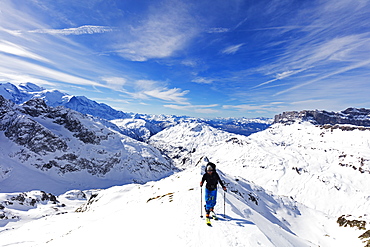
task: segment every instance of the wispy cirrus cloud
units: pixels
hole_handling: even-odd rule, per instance
[[[27,32],[34,33],[48,34],[55,35],[77,35],[92,34],[101,33],[112,32],[118,30],[117,28],[102,26],[85,25],[75,28],[54,29],[41,29],[31,30]]]
[[[309,9],[309,16],[306,8],[302,11],[298,10],[293,18],[297,21],[296,25],[289,25],[289,23],[281,28],[274,26],[273,36],[283,36],[288,32],[292,32],[297,34],[295,38],[288,39],[283,42],[278,41],[275,45],[281,53],[273,55],[277,58],[269,63],[259,67],[261,73],[269,76],[273,75],[273,78],[257,85],[253,87],[263,89],[265,85],[290,78],[291,85],[283,84],[283,88],[272,95],[277,96],[295,90],[314,83],[318,83],[333,76],[338,76],[349,71],[369,68],[368,59],[370,55],[370,32],[366,29],[359,28],[367,24],[367,18],[364,18],[369,7],[369,3],[353,1],[328,1]],[[271,48],[273,42],[269,44]]]
[[[214,79],[206,78],[202,77],[198,77],[194,79],[191,81],[199,84],[212,84],[214,81]]]
[[[101,78],[105,83],[106,81],[106,87],[110,88],[117,91],[121,91],[123,90],[123,86],[127,84],[128,80],[126,78],[118,77],[103,77]]]
[[[3,80],[13,80],[17,79],[19,80],[23,78],[23,80],[17,82],[24,82],[24,78],[31,78],[38,79],[38,81],[42,81],[40,79],[47,81],[48,80],[54,80],[63,81],[68,83],[92,86],[100,86],[102,85],[92,80],[58,70],[19,59],[15,57],[11,57],[7,55],[0,55],[0,66],[2,69],[2,74]]]
[[[244,104],[241,104],[237,105],[223,105],[222,108],[225,109],[233,109],[241,111],[253,111],[257,110],[264,111],[271,111],[271,108],[276,108],[276,104],[268,104],[262,105]]]
[[[221,53],[226,54],[235,54],[244,44],[245,43],[240,43],[242,44],[232,45],[227,47],[221,51]]]
[[[185,105],[164,105],[164,107],[173,109],[178,110],[192,112],[206,114],[211,114],[221,112],[217,109],[214,109],[214,108],[219,106],[218,104],[202,105],[194,105],[189,104]]]
[[[175,102],[179,104],[187,104],[189,100],[183,97],[190,91],[185,90],[184,92],[182,89],[176,88],[169,89],[165,88],[157,88],[159,89],[155,89],[147,91],[143,91],[142,93],[149,96],[153,98],[156,98],[162,100],[171,102]]]
[[[230,28],[225,28],[220,27],[216,28],[211,28],[206,31],[208,33],[225,33],[230,31]]]
[[[189,105],[189,99],[185,97],[189,92],[188,90],[184,90],[179,88],[168,88],[165,82],[150,80],[130,80],[122,79],[122,84],[119,83],[120,79],[118,78],[107,78],[110,80],[114,80],[116,85],[116,89],[124,93],[133,99],[147,100],[151,100],[155,99],[176,104],[183,105]],[[105,81],[109,82],[108,80]]]
[[[279,73],[276,74],[275,78],[265,82],[259,84],[251,88],[253,89],[266,85],[279,80],[282,80],[289,77],[304,71],[308,69],[310,67],[298,70],[292,70],[286,71]]]
[[[184,48],[189,40],[196,35],[199,31],[196,24],[197,20],[189,13],[188,6],[180,1],[176,1],[176,5],[165,0],[165,4],[161,3],[152,7],[147,15],[139,24],[130,26],[129,33],[123,33],[121,44],[114,47],[115,51],[121,56],[129,60],[136,61],[147,61],[148,59],[159,58],[164,58],[172,56],[175,52]]]
[[[5,41],[0,41],[0,52],[7,54],[14,55],[18,56],[32,59],[45,62],[51,62],[50,60],[35,53],[30,51],[29,50],[28,48],[11,42]]]
[[[345,67],[326,73],[319,77],[312,79],[289,88],[278,92],[273,95],[276,96],[277,96],[291,91],[313,83],[318,82],[333,76],[342,74],[343,73],[348,72],[348,71],[364,67],[370,65],[370,59],[356,63],[353,64],[346,67]]]

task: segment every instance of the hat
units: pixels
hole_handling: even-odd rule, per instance
[[[212,166],[208,165],[207,167],[207,171],[213,171],[213,170]]]

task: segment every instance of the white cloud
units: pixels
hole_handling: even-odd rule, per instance
[[[289,103],[292,105],[312,105],[314,103],[319,103],[324,101],[321,99],[319,100],[309,100],[297,101]]]
[[[230,29],[228,28],[211,28],[207,30],[207,33],[225,33],[230,31]]]
[[[223,105],[222,108],[225,109],[234,109],[240,111],[256,111],[267,112],[276,111],[282,103],[283,102],[271,102],[273,103],[265,104],[257,104],[253,105],[249,104],[229,105]]]
[[[195,105],[188,104],[184,105],[164,105],[164,107],[173,109],[178,110],[191,112],[207,114],[211,114],[220,112],[220,111],[216,109],[211,109],[219,106],[218,104],[204,105]]]
[[[4,41],[0,41],[0,52],[11,54],[11,55],[15,55],[33,59],[45,62],[51,62],[51,61],[34,53],[29,51],[26,47],[23,47],[19,45],[10,42]]]
[[[214,80],[213,79],[209,79],[202,77],[198,77],[194,79],[191,81],[197,83],[202,84],[212,84]]]
[[[91,34],[100,33],[111,32],[115,30],[116,30],[116,28],[101,26],[86,25],[75,28],[55,29],[40,29],[28,31],[28,32],[33,33],[42,33],[54,35],[56,34],[59,35],[76,35]]]
[[[181,89],[177,88],[170,89],[164,88],[160,89],[155,89],[148,91],[143,91],[142,93],[151,97],[166,101],[178,103],[176,104],[188,104],[188,99],[184,98],[184,96],[190,91],[182,91]]]
[[[122,44],[115,47],[118,54],[127,59],[134,61],[145,61],[154,58],[164,58],[172,56],[175,52],[184,48],[189,40],[198,32],[196,22],[192,15],[188,13],[187,6],[179,1],[176,1],[176,4],[169,2],[163,5],[159,4],[152,7],[147,17],[142,20],[139,25],[131,26],[129,33],[125,33],[122,39]]]
[[[123,93],[131,99],[135,100],[139,100],[148,101],[155,99],[182,105],[188,105],[188,99],[184,96],[190,92],[187,90],[183,90],[179,88],[168,88],[166,82],[151,80],[133,80],[129,78],[113,77],[105,77],[101,79],[107,83],[101,86],[115,90]],[[141,102],[139,103],[146,104],[145,102]]]
[[[12,30],[1,27],[0,26],[0,31],[3,32],[7,33],[14,36],[20,36],[22,33],[22,31],[18,30]]]
[[[126,78],[118,77],[103,77],[102,80],[106,82],[106,86],[117,91],[121,91],[123,90],[123,86],[127,83],[127,79]]]
[[[262,83],[254,87],[255,88],[280,80],[291,77],[299,72],[304,72],[310,68],[310,74],[306,73],[300,73],[300,77],[295,81],[295,85],[274,94],[276,96],[302,87],[326,79],[331,76],[336,76],[353,69],[366,68],[369,66],[368,61],[370,50],[370,34],[368,29],[360,28],[368,24],[364,15],[370,7],[368,1],[353,1],[341,0],[339,1],[325,1],[309,10],[311,14],[308,16],[308,9],[298,10],[294,16],[297,21],[296,26],[290,26],[298,35],[281,43],[276,45],[281,52],[274,57],[278,58],[273,62],[261,66],[259,71],[263,74],[274,75],[272,79]],[[275,37],[285,35],[287,30],[277,30],[273,33]],[[302,82],[303,76],[307,76],[308,80]]]
[[[360,68],[366,66],[370,65],[370,60],[365,60],[339,69],[332,71],[314,79],[308,81],[289,88],[281,91],[274,94],[274,96],[280,95],[288,92],[302,87],[316,82],[321,81],[332,76],[341,74],[351,70]]]
[[[59,81],[63,81],[67,83],[94,86],[103,86],[95,81],[90,80],[54,69],[39,65],[29,62],[25,61],[9,56],[0,54],[0,68],[2,68],[3,76],[7,74],[10,79],[15,78],[20,75],[26,75],[27,77],[31,77],[38,78],[44,80]]]
[[[244,44],[245,43],[240,43],[242,44],[234,45],[227,47],[221,51],[221,53],[228,54],[235,54]]]
[[[279,73],[276,74],[275,78],[265,82],[259,84],[259,85],[252,87],[252,89],[260,87],[271,83],[272,82],[279,81],[277,80],[282,80],[293,75],[297,74],[306,70],[310,68],[303,68],[305,69],[295,70],[291,70]]]
[[[280,80],[290,76],[293,74],[295,74],[295,72],[290,70],[291,71],[287,71],[280,73],[279,72],[276,76],[276,79]]]
[[[194,60],[186,59],[188,60],[184,60],[180,63],[182,64],[189,67],[196,67],[198,64],[198,62]]]

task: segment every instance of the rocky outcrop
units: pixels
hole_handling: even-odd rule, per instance
[[[285,112],[281,114],[275,116],[274,123],[285,123],[289,124],[295,121],[309,121],[315,124],[321,125],[325,125],[327,124],[331,125],[342,124],[348,124],[352,125],[370,127],[370,109],[359,108],[349,108],[345,110],[340,112],[333,112],[314,110],[306,110],[298,112],[297,111]]]
[[[40,204],[52,204],[56,207],[64,207],[65,205],[60,203],[55,195],[41,191],[31,191],[33,192],[18,193],[20,194],[15,193],[6,195],[6,200],[0,201],[0,220],[15,220],[19,219],[19,215],[14,214],[15,210],[16,209],[25,211],[30,209],[35,208]]]
[[[103,177],[114,170],[119,172],[110,176],[121,178],[123,173],[129,173],[124,176],[129,178],[131,173],[133,179],[140,181],[160,178],[164,174],[170,173],[174,168],[158,151],[144,143],[140,143],[125,136],[113,131],[91,117],[61,106],[57,107],[50,107],[41,99],[32,99],[21,105],[17,105],[0,95],[0,132],[13,143],[17,144],[12,150],[4,151],[4,155],[18,162],[32,166],[44,171],[54,171],[62,176],[67,173],[71,173],[85,171],[91,175],[99,177]],[[8,149],[0,145],[0,151]]]

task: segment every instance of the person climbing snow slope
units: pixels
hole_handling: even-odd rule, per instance
[[[201,188],[203,186],[204,182],[206,182],[205,195],[205,201],[206,203],[205,208],[206,214],[206,218],[210,218],[210,212],[214,212],[214,208],[216,204],[217,194],[217,187],[218,183],[220,184],[224,191],[228,191],[227,190],[220,178],[219,174],[216,171],[215,167],[216,167],[214,163],[208,162],[207,166],[206,167],[206,172],[203,176],[201,181],[200,184]]]

